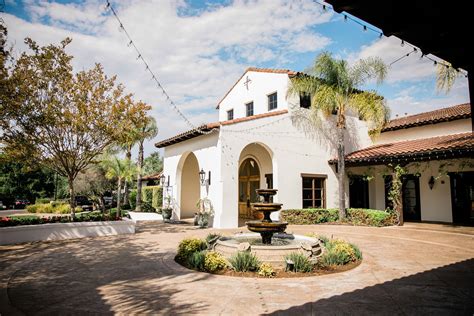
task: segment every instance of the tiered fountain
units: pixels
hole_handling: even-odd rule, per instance
[[[318,239],[305,236],[289,234],[285,233],[288,223],[279,221],[272,221],[269,214],[281,210],[282,204],[270,202],[270,197],[276,194],[278,190],[272,189],[256,189],[258,195],[263,196],[265,202],[257,203],[253,203],[252,206],[255,211],[263,213],[263,220],[254,220],[246,222],[247,229],[255,233],[240,233],[230,237],[220,237],[213,245],[214,250],[229,258],[239,251],[251,251],[263,262],[271,263],[274,267],[285,267],[285,256],[290,253],[297,252],[303,253],[311,260],[316,261],[318,257],[322,254],[322,243]]]
[[[261,236],[263,244],[271,244],[272,238],[275,233],[280,233],[285,231],[288,224],[287,222],[279,222],[281,221],[274,222],[271,220],[270,215],[273,212],[279,211],[283,205],[280,203],[270,203],[270,197],[275,195],[278,191],[275,189],[257,189],[256,191],[259,196],[263,196],[265,202],[259,203],[253,203],[252,206],[255,211],[263,213],[264,217],[262,220],[258,220],[250,221],[246,222],[247,228],[251,231],[259,233]]]

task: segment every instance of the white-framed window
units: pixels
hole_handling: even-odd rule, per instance
[[[233,120],[234,118],[234,113],[233,109],[231,109],[227,111],[227,120]]]
[[[272,93],[267,96],[268,98],[268,110],[272,110],[277,108],[278,104],[277,103],[277,92],[273,92],[275,93]]]
[[[246,108],[246,114],[247,118],[249,116],[253,116],[254,114],[254,105],[253,101],[251,102],[249,102],[245,104]]]

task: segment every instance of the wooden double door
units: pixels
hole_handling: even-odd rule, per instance
[[[247,158],[241,165],[239,169],[239,217],[244,218],[253,218],[251,203],[258,202],[260,197],[256,194],[256,190],[260,188],[260,170],[256,161],[252,158]]]

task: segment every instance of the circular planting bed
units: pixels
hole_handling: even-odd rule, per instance
[[[248,234],[226,237],[210,233],[205,239],[189,238],[180,241],[175,261],[187,268],[198,271],[222,275],[238,277],[285,278],[315,276],[347,271],[356,267],[361,263],[362,254],[357,246],[340,239],[329,239],[323,236],[296,236],[295,240],[301,240],[305,243],[300,247],[294,247],[290,252],[285,240],[275,239],[276,245],[272,246],[273,250],[266,248],[262,257],[262,245],[252,245],[252,235]],[[311,248],[317,249],[313,254]],[[220,249],[224,244],[226,249]],[[275,254],[269,254],[272,250]]]

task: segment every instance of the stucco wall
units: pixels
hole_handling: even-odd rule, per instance
[[[401,141],[406,140],[426,138],[446,135],[460,133],[468,132],[472,131],[471,119],[463,119],[449,122],[445,122],[436,124],[427,125],[392,131],[382,133],[374,140],[375,144],[380,144]]]
[[[268,100],[267,95],[277,92],[278,106],[276,110],[280,110],[288,108],[288,104],[286,100],[286,91],[289,80],[288,74],[283,74],[267,73],[250,71],[242,77],[232,90],[222,101],[219,108],[219,120],[222,121],[227,120],[227,111],[230,109],[234,109],[234,119],[244,117],[246,116],[246,108],[245,104],[252,101],[254,102],[254,115],[268,112]],[[248,86],[248,91],[244,83],[248,76],[251,81]]]
[[[181,208],[180,202],[181,198],[181,192],[178,185],[180,183],[182,172],[180,166],[182,167],[187,156],[191,152],[196,156],[199,170],[203,169],[207,173],[211,170],[211,185],[209,188],[209,197],[213,202],[215,208],[220,208],[220,195],[221,189],[220,180],[220,155],[219,132],[207,135],[203,135],[199,137],[173,145],[166,147],[164,151],[164,168],[163,172],[165,176],[170,176],[170,187],[167,192],[164,188],[164,195],[169,194],[172,198],[172,202],[174,209],[173,216],[174,220],[180,218]],[[205,197],[207,193],[205,186],[200,186],[200,196]]]

